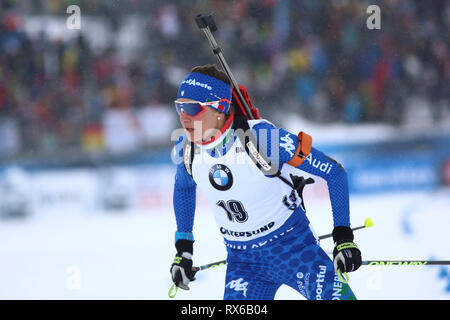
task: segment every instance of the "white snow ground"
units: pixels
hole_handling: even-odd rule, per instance
[[[45,215],[17,221],[0,221],[0,299],[168,299],[168,290],[171,284],[169,270],[174,255],[173,236],[175,221],[171,207],[150,211],[130,211],[119,213],[91,212],[69,212]],[[434,192],[420,192],[351,197],[352,227],[363,224],[365,218],[371,217],[376,226],[356,232],[356,241],[363,253],[363,259],[433,259],[450,260],[450,189],[442,189]],[[358,271],[350,274],[350,284],[359,299],[450,299],[450,267],[412,266],[362,266]],[[194,231],[196,238],[194,253],[194,264],[199,265],[223,259],[226,255],[220,234],[208,208],[201,204],[197,211]],[[225,273],[225,266],[199,272],[196,281],[192,283],[190,291],[179,290],[175,299],[222,299]],[[331,218],[330,207],[325,197],[314,197],[305,193],[306,204],[312,224],[317,234],[331,233]],[[276,299],[305,299],[288,286],[282,286],[276,295]],[[321,243],[326,250],[332,249],[332,241],[326,240]]]

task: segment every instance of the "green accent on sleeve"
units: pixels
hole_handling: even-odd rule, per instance
[[[352,242],[347,242],[337,245],[336,249],[339,251],[341,251],[347,249],[354,248],[358,249],[358,247]]]
[[[176,264],[180,264],[180,263],[182,259],[182,257],[175,257],[173,263]]]

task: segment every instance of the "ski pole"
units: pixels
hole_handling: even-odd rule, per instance
[[[446,265],[450,265],[450,260],[364,260],[361,265],[368,266],[425,266]],[[337,274],[340,279],[343,283],[348,283],[349,277],[347,273],[343,273],[339,270],[337,270]]]
[[[207,264],[197,267],[193,267],[192,270],[194,273],[194,275],[199,271],[212,268],[219,266],[225,265],[227,262],[226,260],[221,260],[211,263]],[[371,219],[372,218],[366,218],[364,224],[364,225],[353,228],[352,229],[353,231],[360,230],[360,229],[372,227],[374,225]],[[178,290],[178,287],[174,284],[173,283],[169,290],[168,294],[170,298],[174,298]],[[318,241],[325,239],[332,237],[332,236],[331,232],[330,234],[326,234],[318,237]],[[344,279],[340,276],[341,280],[346,280]],[[345,272],[343,276],[346,276]]]
[[[364,260],[361,265],[368,266],[427,266],[446,265],[450,265],[450,260]],[[226,264],[225,260],[213,263],[198,267],[198,271]],[[339,270],[337,270],[338,276],[343,283],[348,283],[349,278],[347,273],[343,273]],[[174,284],[169,291],[169,297],[173,298],[176,294],[178,288]],[[176,292],[173,293],[174,287]]]
[[[236,80],[231,72],[230,68],[227,63],[222,52],[222,50],[217,43],[212,33],[218,29],[213,18],[211,14],[198,14],[195,18],[198,27],[203,30],[212,48],[214,54],[218,59],[223,69],[232,82],[233,87],[238,95],[240,100],[244,107],[248,115],[252,120],[254,117],[250,109],[239,88],[238,84]]]
[[[212,268],[215,267],[224,265],[227,263],[226,260],[222,260],[196,267],[193,267],[194,274],[199,271]],[[362,229],[371,227],[374,225],[371,219],[372,218],[366,218],[364,224],[364,225],[353,228],[352,227],[352,231],[354,231]],[[319,241],[322,240],[333,237],[331,233],[323,235],[322,235],[318,237]]]
[[[450,260],[365,260],[367,261],[362,261],[362,265],[368,265],[373,266],[371,265],[380,266],[418,266],[439,265],[450,265]]]
[[[372,218],[366,218],[364,222],[364,225],[353,228],[352,227],[352,231],[360,230],[361,229],[371,227],[374,225],[371,219]],[[319,241],[327,238],[331,238],[332,237],[332,233],[331,233],[317,237],[319,238]]]

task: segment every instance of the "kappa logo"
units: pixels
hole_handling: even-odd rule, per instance
[[[230,281],[230,282],[226,284],[225,288],[230,287],[228,288],[233,289],[236,291],[243,291],[243,295],[246,297],[248,282],[242,282],[245,280],[242,278],[238,278],[240,279]]]
[[[283,147],[290,155],[292,158],[294,155],[294,151],[295,153],[296,148],[294,145],[294,141],[289,135],[289,133],[279,139],[285,143],[280,143],[280,147]]]

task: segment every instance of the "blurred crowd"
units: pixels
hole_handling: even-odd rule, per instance
[[[33,152],[57,150],[61,147],[78,149],[101,148],[102,119],[109,110],[136,110],[145,106],[164,105],[171,109],[180,79],[195,65],[217,62],[206,39],[193,22],[198,12],[213,12],[219,28],[217,39],[236,78],[247,87],[254,103],[266,118],[281,110],[297,113],[310,120],[323,123],[339,121],[346,123],[383,122],[400,125],[412,99],[421,99],[437,122],[444,108],[450,108],[450,1],[401,0],[379,1],[348,0],[330,1],[309,0],[177,1],[151,1],[137,0],[119,1],[101,0],[79,1],[47,0],[28,1],[2,0],[0,10],[0,119],[11,118],[17,123],[22,149]],[[112,38],[126,27],[126,17],[140,17],[144,24],[139,36],[140,45],[124,57],[118,53],[125,51],[113,40],[100,50],[94,50],[95,40],[82,22],[80,31],[75,36],[55,38],[43,31],[31,36],[24,27],[27,17],[43,15],[67,19],[66,9],[69,4],[79,4],[83,20],[98,16],[105,18]],[[381,8],[381,30],[369,30],[365,24],[369,16],[365,9],[373,3]]]

